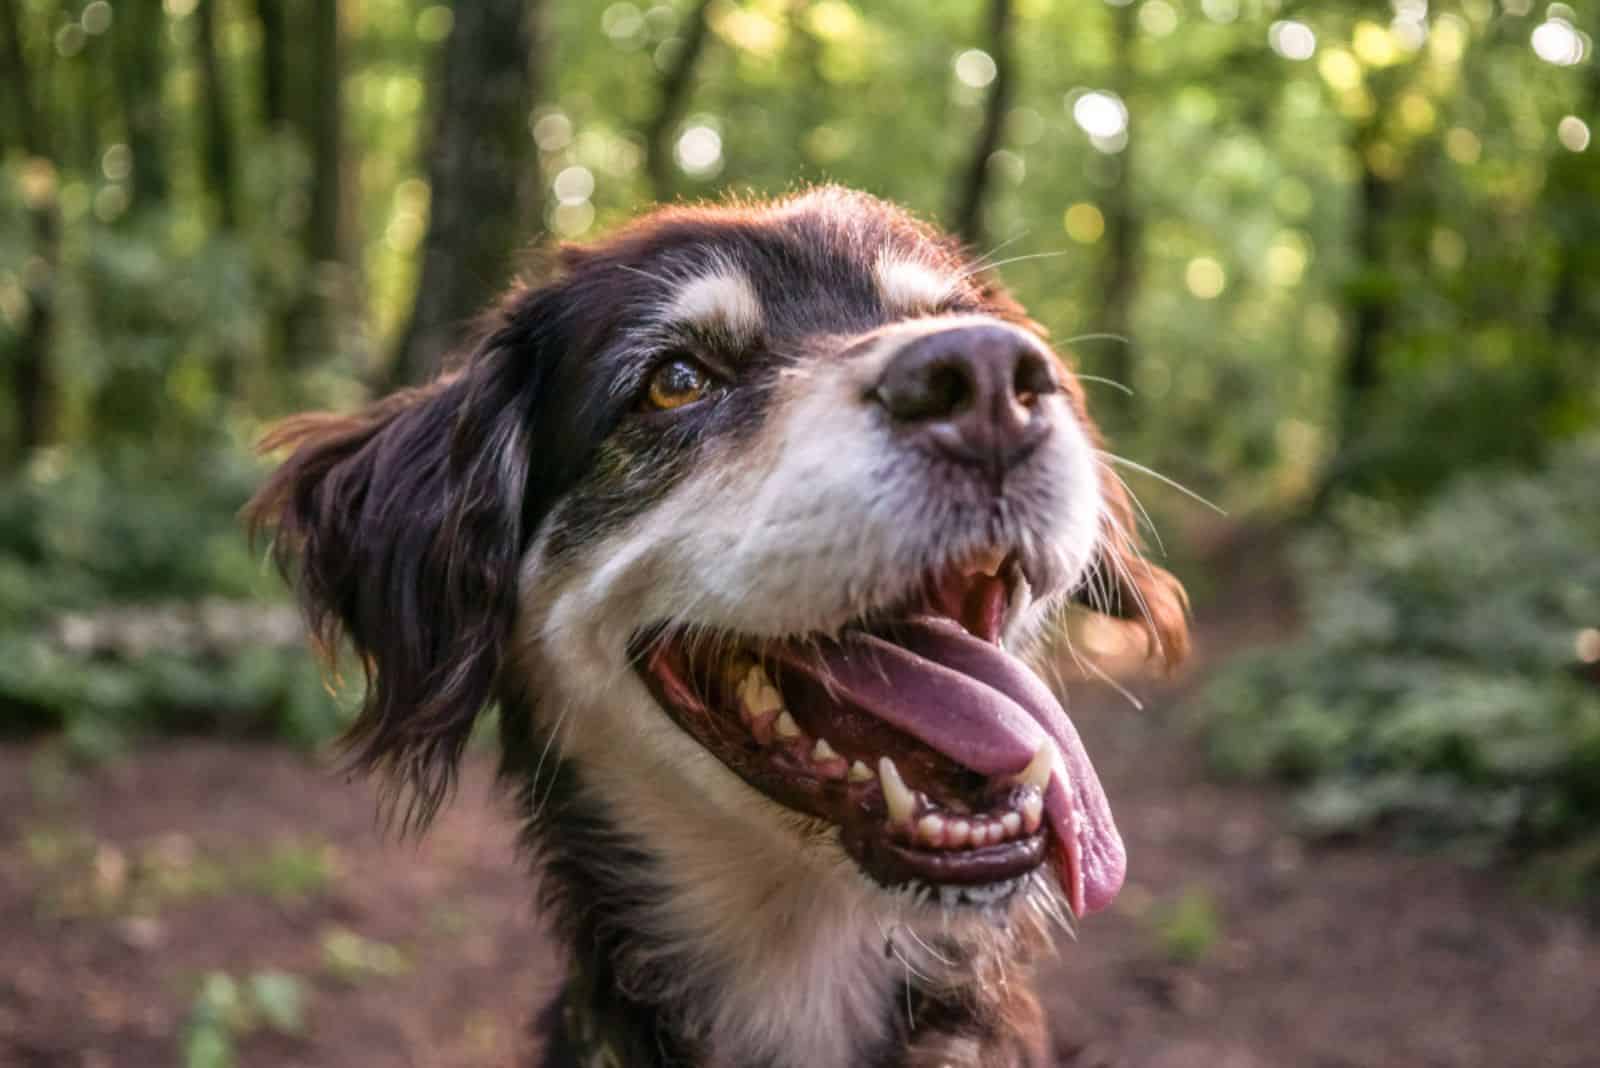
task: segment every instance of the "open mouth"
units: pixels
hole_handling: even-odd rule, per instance
[[[848,626],[836,638],[813,635],[777,640],[659,628],[636,638],[634,660],[647,686],[677,723],[750,785],[781,805],[839,827],[841,843],[867,875],[884,886],[924,885],[938,888],[945,903],[989,904],[1006,895],[1043,864],[1050,863],[1077,917],[1107,906],[1121,887],[1125,852],[1094,769],[1064,708],[1033,671],[1002,647],[1000,637],[1023,577],[1017,560],[996,552],[929,577],[923,592],[899,610]]]

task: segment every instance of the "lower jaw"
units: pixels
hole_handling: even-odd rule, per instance
[[[1041,833],[979,849],[939,851],[915,848],[877,833],[853,833],[846,828],[842,833],[843,846],[870,879],[886,887],[913,885],[970,890],[996,887],[1024,879],[1040,868],[1045,858],[1046,836]]]

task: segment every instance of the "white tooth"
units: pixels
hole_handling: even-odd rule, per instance
[[[781,739],[792,740],[801,736],[801,731],[798,725],[788,711],[784,710],[779,714],[775,726],[776,733]]]
[[[891,758],[885,756],[880,759],[878,768],[885,800],[891,822],[910,825],[915,808],[915,797],[904,782]]]
[[[1053,744],[1047,740],[1040,746],[1027,766],[1017,777],[1016,781],[1023,785],[1032,786],[1042,791],[1048,787],[1052,772]]]
[[[932,846],[941,846],[944,841],[945,822],[941,817],[935,814],[928,814],[918,821],[917,827],[918,833],[925,843]]]
[[[980,848],[995,840],[991,834],[991,826],[986,822],[981,821],[974,824],[971,834],[971,842],[974,848]]]
[[[854,783],[863,783],[872,781],[875,777],[871,769],[858,759],[850,767],[848,773],[849,780]]]
[[[945,841],[947,845],[957,848],[965,846],[969,840],[972,825],[965,819],[953,819],[947,823],[945,833]]]
[[[743,710],[749,718],[760,718],[782,709],[783,705],[781,694],[773,685],[769,677],[761,666],[755,665],[749,669],[739,687],[738,696]]]
[[[823,762],[838,759],[839,755],[828,742],[825,738],[819,738],[814,745],[811,756],[815,762]]]
[[[1002,818],[1001,823],[1007,838],[1016,836],[1022,825],[1022,818],[1019,813],[1012,811],[1005,814]]]
[[[1020,807],[1024,826],[1030,834],[1038,830],[1042,820],[1043,804],[1042,796],[1036,793],[1030,792],[1021,797]]]

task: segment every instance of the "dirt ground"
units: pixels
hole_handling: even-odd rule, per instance
[[[72,769],[45,743],[0,747],[0,1067],[130,1066],[216,1065],[217,1041],[243,1066],[453,1066],[507,1064],[526,1052],[524,1021],[559,976],[531,909],[531,888],[514,855],[510,822],[488,788],[488,759],[475,757],[459,799],[421,843],[397,842],[375,826],[373,794],[302,755],[265,746],[186,741],[154,746],[107,767]],[[1132,879],[1113,911],[1091,919],[1042,979],[1063,1066],[1254,1068],[1258,1066],[1572,1066],[1600,1064],[1600,934],[1579,917],[1542,908],[1517,892],[1510,876],[1367,846],[1309,850],[1290,835],[1281,796],[1209,784],[1164,699],[1137,713],[1113,696],[1081,694],[1074,706],[1131,848]],[[297,1013],[265,992],[289,986]]]

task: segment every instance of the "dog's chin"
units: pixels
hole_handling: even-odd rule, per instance
[[[1122,846],[1094,772],[1065,712],[1037,675],[1003,649],[1000,639],[1023,584],[1021,565],[996,553],[927,576],[914,595],[893,607],[850,622],[835,633],[759,638],[680,625],[650,627],[634,635],[630,660],[657,703],[686,734],[751,787],[798,817],[797,828],[832,837],[867,878],[885,890],[942,908],[1001,909],[1028,889],[1056,883],[1074,916],[1102,907],[1116,894],[1123,874]]]

